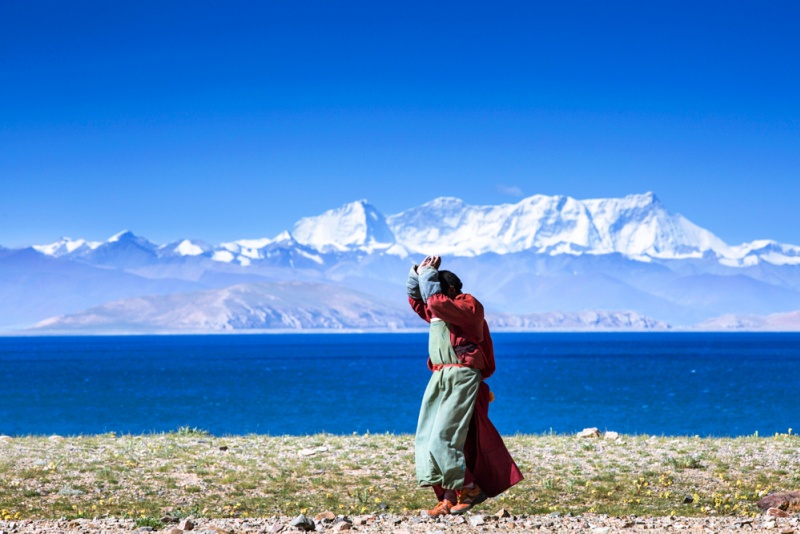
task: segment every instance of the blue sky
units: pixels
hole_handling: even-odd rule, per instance
[[[654,191],[667,206],[733,244],[766,237],[800,245],[800,4],[796,2],[484,2],[144,2],[3,0],[0,11],[0,245],[10,247],[51,242],[64,235],[100,240],[126,228],[160,243],[190,236],[215,243],[242,238],[272,237],[302,218],[365,197],[387,216],[446,194],[477,205],[513,202],[533,194],[561,194],[581,198],[610,197]]]

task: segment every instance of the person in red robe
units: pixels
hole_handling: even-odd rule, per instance
[[[453,417],[468,416],[468,427],[457,421],[447,423],[451,427],[466,431],[466,437],[447,435],[450,443],[430,445],[430,440],[440,439],[436,433],[432,436],[425,434],[420,444],[420,434],[429,420],[441,418],[441,414],[432,416],[423,412],[433,409],[440,409],[424,398],[417,433],[417,467],[419,484],[432,486],[439,502],[435,508],[425,511],[430,516],[463,513],[486,499],[502,493],[524,478],[496,429],[488,417],[488,407],[493,397],[484,380],[490,377],[496,369],[492,339],[484,317],[483,305],[473,296],[462,292],[462,283],[453,272],[438,270],[442,258],[430,255],[419,265],[411,268],[407,285],[409,304],[422,319],[432,324],[430,347],[434,347],[434,325],[443,321],[449,333],[450,354],[458,359],[452,363],[435,363],[428,357],[428,367],[434,374],[455,367],[480,371],[478,387],[457,399]],[[437,449],[458,446],[462,443],[464,448],[455,453],[463,456],[463,483],[457,471],[455,479],[444,474],[441,483],[426,483],[424,474],[420,475],[420,446],[431,449],[430,455],[435,456]],[[444,454],[441,462],[433,459],[433,464],[444,464],[453,459]],[[453,406],[453,398],[449,402],[439,403],[438,406]],[[438,360],[437,352],[431,349],[431,355]],[[423,451],[422,462],[429,452]],[[473,405],[462,406],[465,402]]]

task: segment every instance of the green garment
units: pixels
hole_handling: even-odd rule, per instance
[[[418,422],[415,443],[416,475],[420,486],[440,485],[446,489],[461,489],[464,483],[465,465],[463,450],[481,378],[480,371],[465,367],[447,367],[433,372],[424,395]],[[432,364],[459,364],[450,340],[450,332],[446,322],[434,318],[430,323],[429,353]]]

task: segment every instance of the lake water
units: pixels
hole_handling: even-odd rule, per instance
[[[220,435],[227,434],[396,433],[414,433],[420,401],[430,373],[426,367],[427,334],[271,334],[261,335],[66,337],[0,338],[0,434],[16,435],[39,434],[143,433],[194,427]],[[502,434],[555,432],[570,433],[589,427],[634,434],[735,436],[800,430],[794,402],[800,389],[800,334],[616,333],[591,334],[495,333],[497,372],[487,382],[497,398],[490,406],[490,416]]]

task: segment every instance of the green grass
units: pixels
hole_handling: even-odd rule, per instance
[[[55,442],[43,437],[26,437],[0,442],[0,519],[35,519],[111,517],[134,518],[143,524],[166,513],[176,516],[231,517],[313,514],[328,510],[347,515],[381,512],[409,514],[433,504],[431,490],[417,487],[414,478],[413,436],[381,434],[338,436],[324,434],[302,437],[269,436],[215,437],[194,428],[183,427],[176,432],[136,436],[78,436]],[[800,444],[797,437],[788,433],[767,437],[721,438],[624,436],[618,441],[549,434],[543,435],[519,435],[506,438],[506,443],[527,478],[508,492],[480,506],[482,510],[493,513],[503,507],[517,514],[594,512],[615,515],[754,515],[756,501],[771,491],[795,490],[800,482],[800,457],[785,453]],[[301,455],[300,451],[320,447],[327,449],[310,456]]]

